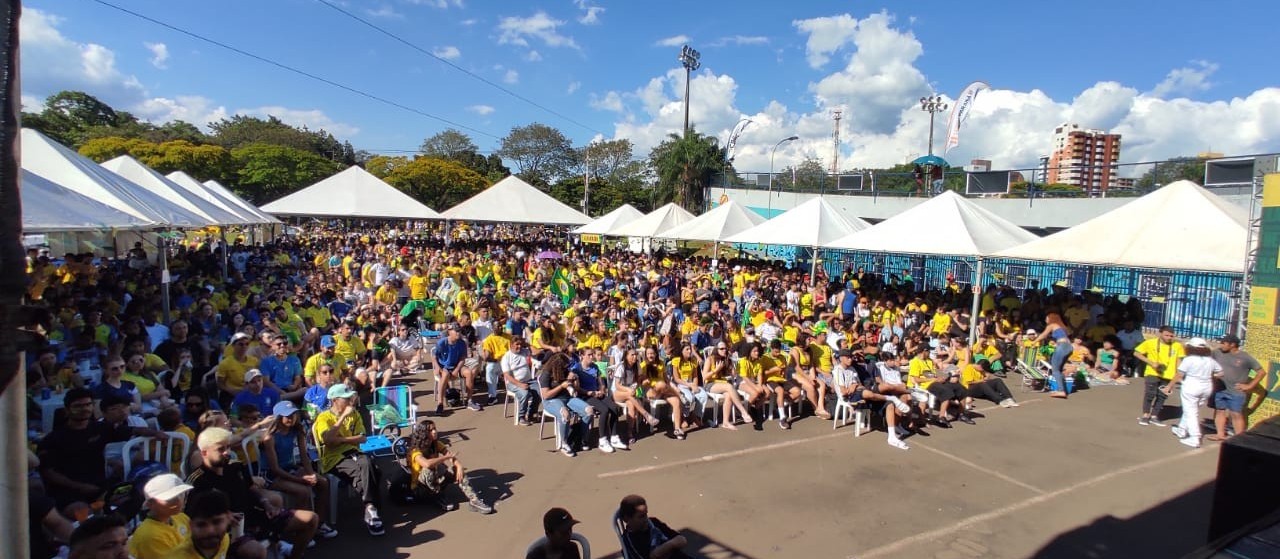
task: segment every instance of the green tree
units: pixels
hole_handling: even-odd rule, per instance
[[[154,155],[159,152],[159,146],[155,143],[140,139],[115,136],[96,138],[87,141],[77,150],[80,154],[99,163],[124,155],[128,155],[140,160]]]
[[[517,174],[526,181],[546,191],[552,182],[570,174],[575,162],[574,151],[568,138],[556,128],[539,123],[533,123],[525,126],[513,127],[510,133],[501,140],[499,150],[495,153],[502,158],[514,162],[518,170]]]
[[[672,200],[694,214],[700,214],[704,207],[705,188],[710,185],[714,175],[723,171],[726,167],[725,156],[716,138],[703,135],[691,129],[686,136],[671,133],[667,140],[653,149],[649,157],[651,166],[657,176],[657,188],[656,197],[659,205]]]
[[[23,125],[41,132],[65,145],[76,147],[91,137],[115,135],[123,135],[117,132],[103,132],[124,126],[135,128],[135,132],[148,129],[149,124],[141,123],[131,114],[113,109],[110,105],[85,92],[77,91],[62,91],[47,97],[43,110],[39,113],[22,113]]]
[[[779,191],[784,190],[795,190],[809,192],[821,191],[825,187],[834,190],[834,182],[829,179],[826,167],[820,158],[807,158],[796,166],[786,168],[778,175],[774,177],[774,189]]]
[[[325,130],[312,131],[304,127],[295,127],[285,123],[275,116],[269,116],[265,119],[246,115],[235,115],[229,118],[210,124],[212,142],[232,150],[250,144],[268,144],[288,147],[313,153],[331,161],[349,164],[354,164],[354,148],[348,152],[345,146]]]
[[[425,156],[457,161],[463,156],[478,153],[479,149],[469,135],[455,129],[450,128],[436,134],[424,140],[419,150]]]
[[[1036,193],[1036,197],[1075,197],[1083,195],[1083,189],[1080,187],[1063,183],[1053,183],[1049,184],[1039,184],[1035,185]],[[1003,197],[1010,198],[1024,198],[1028,197],[1028,183],[1025,181],[1016,181],[1010,183],[1010,191]]]
[[[1136,189],[1146,191],[1180,180],[1190,180],[1198,184],[1203,183],[1205,174],[1205,160],[1194,157],[1177,157],[1155,164],[1136,181]]]
[[[287,146],[261,143],[251,143],[231,149],[231,158],[236,170],[232,187],[241,195],[258,205],[282,197],[334,174],[342,168],[339,164],[306,150]]]
[[[457,162],[433,157],[417,157],[411,160],[403,158],[384,158],[388,161],[371,160],[370,164],[377,164],[380,172],[386,172],[381,178],[391,185],[403,191],[431,208],[441,210],[451,207],[482,191],[489,184],[483,176]],[[377,177],[377,172],[369,171]]]

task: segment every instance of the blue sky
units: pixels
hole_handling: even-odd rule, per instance
[[[985,79],[993,89],[979,97],[952,160],[986,156],[1005,166],[1027,165],[1047,149],[1053,125],[1068,120],[1125,133],[1126,161],[1146,160],[1212,149],[1238,153],[1280,150],[1280,97],[1265,23],[1280,17],[1280,2],[1249,1],[1219,13],[1189,1],[1165,1],[1157,11],[1143,3],[941,2],[620,2],[569,0],[535,3],[464,0],[328,0],[451,62],[580,123],[576,124],[521,101],[369,28],[317,0],[219,1],[109,0],[147,16],[478,130],[469,132],[484,151],[494,148],[511,127],[537,121],[558,127],[580,145],[597,138],[628,137],[638,145],[638,156],[680,126],[683,74],[675,57],[685,41],[702,52],[703,67],[693,79],[692,119],[699,129],[725,139],[740,117],[754,120],[740,140],[739,169],[765,169],[773,142],[794,133],[802,137],[778,151],[779,160],[832,157],[830,109],[845,109],[840,161],[861,165],[888,165],[923,151],[929,122],[914,100],[931,91],[954,97],[970,80]],[[87,0],[29,1],[23,23],[23,81],[27,105],[62,88],[82,89],[151,120],[181,118],[200,125],[229,113],[274,114],[294,123],[326,128],[360,148],[379,151],[415,149],[423,138],[448,126],[275,68]]]

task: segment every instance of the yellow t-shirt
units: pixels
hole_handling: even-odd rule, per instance
[[[408,286],[410,290],[410,299],[415,300],[425,300],[427,297],[428,277],[416,275],[410,277],[408,280]]]
[[[423,469],[417,459],[420,457],[426,457],[423,451],[416,448],[410,451],[408,458],[408,462],[410,470],[410,482],[412,488],[417,488],[420,483],[419,477]],[[434,449],[434,455],[438,456],[444,453],[447,449],[446,445],[441,441],[438,440],[433,443]]]
[[[309,379],[314,379],[320,366],[327,363],[334,369],[335,372],[340,378],[342,369],[339,365],[340,362],[336,356],[331,358],[326,358],[323,353],[317,353],[310,356],[307,360],[304,367],[304,378]]]
[[[215,375],[218,380],[222,380],[230,391],[238,391],[244,388],[244,374],[249,370],[258,367],[259,363],[258,359],[247,354],[244,361],[237,360],[234,355],[228,355],[221,360],[217,367]]]
[[[951,316],[943,312],[938,312],[933,317],[931,321],[932,328],[931,329],[934,334],[944,334],[949,330],[951,323]]]
[[[126,371],[121,378],[124,380],[134,383],[141,395],[146,395],[156,391],[157,384],[146,377]]]
[[[338,423],[338,416],[331,410],[326,410],[317,417],[313,426],[313,435],[319,450],[320,462],[320,473],[327,473],[342,460],[344,454],[350,451],[358,450],[358,446],[351,444],[339,444],[331,447],[323,443],[323,433],[335,428],[340,437],[352,437],[362,435],[366,432],[360,413],[356,412],[350,413],[342,423]]]
[[[334,352],[335,357],[339,362],[344,364],[348,361],[355,361],[366,353],[367,349],[363,341],[354,335],[346,338],[339,335],[334,335],[333,339],[335,343]]]
[[[1134,353],[1146,356],[1149,360],[1165,365],[1165,370],[1161,373],[1151,366],[1146,367],[1144,376],[1154,376],[1169,380],[1174,378],[1180,358],[1185,357],[1185,350],[1181,343],[1176,341],[1166,344],[1158,338],[1152,338],[1144,341],[1134,348]]]
[[[218,550],[213,556],[206,557],[194,549],[192,540],[188,538],[167,557],[174,559],[227,559],[230,542],[229,535],[224,535]]]
[[[398,300],[398,292],[399,291],[389,285],[384,285],[379,287],[374,296],[375,300],[384,305],[392,305]]]
[[[960,378],[960,382],[966,389],[973,383],[978,382],[982,382],[986,375],[974,365],[966,365],[961,371]]]
[[[927,388],[934,381],[931,379],[926,379],[925,376],[936,371],[936,366],[932,360],[916,357],[909,360],[908,385],[912,387],[918,386],[921,388]]]
[[[511,342],[506,334],[495,333],[485,338],[481,345],[482,350],[488,353],[488,359],[492,361],[498,361],[509,351]]]
[[[670,364],[673,376],[682,380],[688,383],[695,383],[695,380],[699,373],[696,360],[686,360],[681,357],[676,357],[671,359]]]
[[[748,358],[740,358],[737,363],[738,373],[740,377],[750,380],[754,383],[762,371],[762,364],[763,358],[754,361]]]
[[[775,356],[771,354],[762,356],[760,366],[761,372],[766,373],[765,382],[777,383],[786,382],[785,373],[788,363],[788,354],[782,353]]]
[[[799,308],[801,317],[808,317],[813,315],[814,307],[814,299],[812,293],[807,291],[801,295],[799,302]]]
[[[832,356],[833,352],[830,346],[824,343],[818,342],[811,342],[807,349],[810,357],[810,361],[818,371],[825,373],[831,373],[833,366]]]
[[[178,548],[190,537],[188,516],[184,513],[178,513],[165,522],[161,522],[149,516],[139,524],[128,540],[128,550],[132,559],[168,559],[173,556],[174,551]]]

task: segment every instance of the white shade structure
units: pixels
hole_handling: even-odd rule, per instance
[[[732,201],[728,201],[682,225],[658,233],[655,237],[660,238],[691,241],[703,241],[722,242],[731,237],[766,222],[765,217]]]
[[[126,229],[145,229],[155,227],[156,223],[138,218],[59,185],[27,170],[21,170],[22,225],[24,233],[32,233],[117,230]]]
[[[164,199],[206,219],[208,225],[223,225],[244,223],[240,217],[224,210],[190,192],[184,187],[172,181],[128,155],[123,155],[100,164],[105,168],[130,180]]]
[[[188,211],[143,187],[99,165],[91,160],[31,129],[21,130],[22,154],[22,167],[46,179],[136,218],[154,223],[158,226],[185,228],[203,227],[208,223],[207,219]]]
[[[470,198],[442,213],[442,217],[449,220],[560,225],[583,225],[592,221],[590,217],[568,206],[513,175],[505,178]]]
[[[277,215],[318,216],[332,216],[392,219],[438,219],[440,214],[359,167],[353,166],[299,191],[262,206],[262,211]]]
[[[1057,261],[1126,267],[1242,273],[1246,257],[1248,232],[1247,212],[1190,181],[1181,179],[1124,205],[1066,230],[998,252],[995,256],[1028,260]]]
[[[740,243],[784,245],[806,247],[819,247],[872,226],[860,218],[848,219],[821,197],[811,199],[759,225],[728,238],[725,242]]]
[[[987,210],[972,203],[953,191],[948,190],[910,209],[873,226],[824,245],[824,248],[911,254],[926,254],[973,257],[989,255],[1037,239],[1035,235]]]
[[[262,211],[256,206],[241,197],[214,180],[200,182],[182,172],[174,172],[167,177],[181,184],[186,184],[186,181],[197,183],[203,187],[218,200],[222,201],[223,205],[248,219],[253,219],[255,224],[271,224],[282,223],[280,220]]]
[[[237,221],[228,223],[232,224],[256,224],[261,221],[256,215],[240,208],[236,205],[228,202],[215,195],[200,182],[181,171],[176,171],[165,176],[165,178],[192,195],[216,207],[226,213],[235,217]]]
[[[606,234],[610,236],[627,237],[653,237],[661,232],[683,224],[696,218],[695,216],[675,203],[670,203],[628,223],[613,227]]]
[[[593,234],[602,235],[607,233],[611,229],[618,226],[624,225],[644,216],[644,214],[629,204],[625,204],[587,224],[573,230],[572,233],[579,234]]]

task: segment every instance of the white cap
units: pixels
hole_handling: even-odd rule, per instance
[[[161,501],[169,501],[178,497],[193,489],[193,486],[185,483],[176,475],[171,473],[164,473],[156,476],[149,480],[143,487],[143,492],[146,498]]]
[[[259,369],[250,369],[245,372],[244,378],[244,382],[247,383],[251,382],[255,378],[263,376]]]
[[[1208,347],[1208,342],[1204,339],[1199,337],[1195,337],[1188,340],[1186,345],[1189,347],[1196,347],[1201,348]]]
[[[237,332],[230,338],[230,343],[234,343],[242,340],[249,340],[250,336],[242,332]]]

